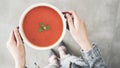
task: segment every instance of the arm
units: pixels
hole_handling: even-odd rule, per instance
[[[90,68],[108,68],[108,67],[103,60],[101,56],[100,51],[96,45],[96,44],[93,43],[92,45],[92,49],[90,51],[86,52],[83,51],[85,50],[81,50],[81,52],[85,61],[88,63]]]
[[[87,63],[88,63],[90,68],[105,68],[106,66],[104,62],[103,61],[102,57],[101,57],[99,52],[97,48],[98,47],[95,47],[91,45],[89,40],[88,37],[86,27],[85,22],[78,18],[77,14],[73,11],[69,11],[70,14],[66,13],[66,16],[70,30],[70,32],[73,38],[79,45],[83,51],[82,50],[83,56],[83,57]]]
[[[18,28],[15,28],[11,33],[10,37],[7,43],[8,50],[9,50],[13,57],[15,62],[15,68],[25,68],[25,49],[22,41],[19,33]]]

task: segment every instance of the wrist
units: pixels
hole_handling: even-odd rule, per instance
[[[27,62],[23,59],[21,60],[15,60],[15,68],[25,68],[25,63]]]
[[[92,48],[92,46],[89,41],[85,41],[81,43],[80,42],[78,43],[83,51],[86,52],[90,51]]]

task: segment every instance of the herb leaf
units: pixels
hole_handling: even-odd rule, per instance
[[[46,26],[41,22],[40,25],[42,27]]]
[[[39,28],[38,32],[42,32],[44,30],[41,28]]]
[[[50,26],[46,26],[46,30],[49,30],[50,28]]]

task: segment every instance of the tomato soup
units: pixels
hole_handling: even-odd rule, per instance
[[[36,46],[41,47],[46,47],[50,46],[56,42],[57,42],[61,35],[63,31],[63,23],[61,18],[57,11],[56,11],[53,9],[49,7],[45,6],[39,6],[37,7],[36,7],[30,10],[24,17],[22,26],[24,34],[25,34],[25,36],[28,40],[30,42]],[[48,25],[49,27],[49,29],[48,30],[44,30],[40,32],[39,30],[41,27],[40,25],[41,23],[45,25]]]

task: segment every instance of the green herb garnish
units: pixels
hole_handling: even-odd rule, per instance
[[[45,25],[42,23],[40,23],[40,26],[43,27]]]
[[[46,30],[49,30],[50,28],[50,26],[48,24],[47,26],[42,23],[40,23],[40,27],[38,31],[38,32],[42,32]]]
[[[46,30],[49,30],[50,28],[50,26],[46,26]]]
[[[41,32],[44,30],[41,28],[40,27],[38,31]]]

